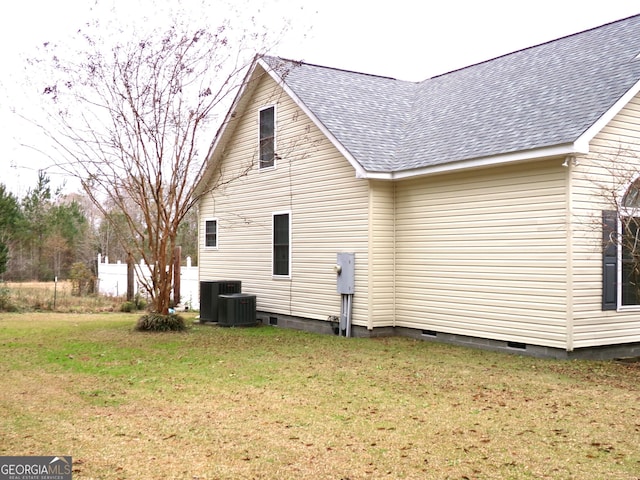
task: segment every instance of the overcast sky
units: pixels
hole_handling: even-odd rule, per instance
[[[520,49],[640,13],[640,3],[636,0],[609,0],[605,1],[563,0],[508,1],[497,0],[245,0],[236,23],[254,16],[261,24],[278,26],[284,18],[290,20],[290,29],[273,54],[317,64],[408,80],[417,81]],[[130,29],[151,22],[163,23],[178,0],[20,0],[4,3],[0,25],[0,143],[2,150],[0,161],[0,180],[19,196],[35,185],[36,171],[48,163],[41,155],[20,145],[19,136],[24,141],[26,127],[11,114],[10,108],[25,101],[20,84],[23,60],[41,43],[66,38],[96,14]],[[220,5],[221,0],[182,0],[183,7],[202,16],[202,7],[213,23],[218,13],[225,11]],[[51,178],[55,184],[61,179]]]

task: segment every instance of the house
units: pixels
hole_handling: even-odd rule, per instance
[[[640,308],[625,247],[616,234],[634,214],[640,147],[640,14],[415,83],[270,57],[257,58],[212,145],[205,173],[198,184],[200,227],[199,280],[240,279],[243,291],[257,296],[258,317],[266,324],[343,334],[346,314],[353,336],[401,335],[558,358],[634,356],[640,354]],[[347,253],[354,262],[352,294],[338,293],[337,255]]]

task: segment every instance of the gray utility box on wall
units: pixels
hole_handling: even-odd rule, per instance
[[[235,294],[241,292],[241,281],[231,280],[220,280],[216,281],[200,281],[200,322],[218,322],[219,312],[219,296],[225,294]]]
[[[355,253],[337,253],[337,260],[338,273],[337,280],[337,292],[341,294],[354,294],[355,290]]]
[[[257,324],[256,317],[256,295],[237,293],[236,294],[220,295],[219,300],[218,326],[253,326]]]

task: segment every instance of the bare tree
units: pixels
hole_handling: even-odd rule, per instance
[[[203,171],[206,148],[199,148],[204,138],[209,143],[213,137],[212,120],[225,111],[240,85],[240,81],[254,57],[243,50],[245,36],[230,38],[227,22],[216,29],[191,29],[179,22],[165,30],[119,43],[99,37],[90,29],[78,33],[85,47],[64,58],[56,46],[46,45],[45,51],[56,75],[42,89],[53,110],[49,122],[40,125],[55,147],[53,158],[58,166],[78,179],[87,195],[116,230],[126,224],[127,234],[120,237],[126,252],[144,260],[152,272],[150,279],[138,278],[151,297],[151,310],[166,315],[170,308],[177,236],[180,224],[205,191],[195,195],[194,188]],[[266,41],[254,36],[251,41],[265,49]]]

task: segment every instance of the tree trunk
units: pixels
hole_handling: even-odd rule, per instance
[[[174,250],[173,286],[173,294],[174,302],[177,306],[180,302],[181,298],[181,247],[177,246]]]
[[[134,281],[135,271],[134,269],[135,261],[133,256],[130,252],[127,257],[127,293],[126,295],[127,301],[132,302],[134,299]]]

